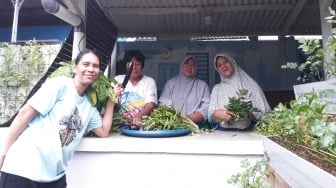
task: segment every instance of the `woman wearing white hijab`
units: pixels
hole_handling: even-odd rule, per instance
[[[225,105],[229,104],[229,98],[237,96],[237,91],[240,89],[248,89],[247,99],[251,100],[253,107],[257,108],[260,112],[253,112],[253,116],[251,120],[258,120],[262,117],[264,113],[271,110],[263,91],[256,81],[249,76],[239,67],[234,59],[227,54],[221,53],[215,56],[214,60],[214,64],[216,71],[220,74],[221,82],[215,85],[211,93],[211,98],[209,106],[208,118],[209,122],[215,124],[219,124],[219,122],[223,122],[222,127],[227,127],[224,123],[233,120],[233,113],[225,109]],[[255,125],[251,125],[252,127],[248,127],[245,129],[250,129]]]
[[[208,112],[208,107],[210,99],[210,90],[208,85],[205,81],[196,78],[197,68],[197,62],[194,57],[188,56],[184,60],[181,66],[179,74],[172,78],[167,81],[163,89],[159,99],[160,104],[164,104],[173,106],[175,108],[180,110],[181,115],[185,115],[196,123],[202,123],[207,120]]]

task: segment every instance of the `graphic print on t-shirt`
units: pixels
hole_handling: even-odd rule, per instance
[[[133,117],[140,111],[144,108],[145,104],[144,98],[137,93],[128,91],[123,94],[120,101],[121,107],[121,114],[125,116],[126,117],[131,118]]]
[[[69,145],[71,141],[73,141],[76,136],[76,131],[80,132],[82,128],[82,123],[80,115],[79,117],[79,112],[76,106],[75,108],[70,115],[70,116],[65,117],[60,120],[59,123],[61,126],[60,132],[60,136],[62,147],[65,146]]]

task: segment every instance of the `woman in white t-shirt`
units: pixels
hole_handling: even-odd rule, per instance
[[[130,50],[125,53],[123,61],[125,63],[125,67],[129,67],[130,63],[133,63],[133,68],[127,84],[122,95],[119,100],[120,113],[124,116],[128,118],[130,123],[136,125],[140,125],[143,116],[148,116],[157,105],[157,89],[155,80],[152,78],[143,74],[142,72],[144,67],[145,57],[140,50]],[[114,78],[119,82],[117,83],[122,83],[126,75],[119,75]]]
[[[107,102],[103,118],[96,108],[89,101],[85,92],[88,87],[95,81],[99,74],[99,66],[100,62],[98,56],[92,51],[86,49],[80,53],[76,59],[73,67],[74,77],[57,77],[48,79],[41,87],[27,102],[19,111],[9,128],[8,134],[0,148],[0,167],[1,171],[0,184],[0,188],[18,187],[33,188],[66,188],[66,182],[65,169],[75,150],[85,133],[91,131],[100,137],[107,137],[110,133],[110,129],[112,124],[114,104],[110,99]],[[121,94],[122,88],[118,84],[114,91],[117,98]]]

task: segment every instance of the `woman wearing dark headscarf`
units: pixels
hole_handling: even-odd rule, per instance
[[[159,99],[160,104],[164,104],[173,106],[175,108],[180,110],[182,115],[185,115],[195,122],[198,123],[204,123],[207,119],[208,107],[210,99],[210,91],[209,87],[205,81],[196,78],[197,68],[197,60],[193,57],[190,56],[186,57],[181,65],[180,73],[166,82]]]
[[[237,96],[237,91],[240,89],[245,89],[248,91],[247,96],[247,100],[252,101],[252,105],[260,111],[258,112],[253,112],[253,116],[250,120],[257,120],[261,118],[265,112],[270,111],[270,107],[264,94],[260,86],[247,74],[238,66],[236,62],[232,57],[227,54],[220,53],[215,56],[214,60],[214,64],[216,71],[220,74],[221,82],[215,85],[211,93],[211,98],[209,106],[208,118],[210,123],[218,124],[222,127],[228,127],[226,122],[233,120],[233,112],[226,110],[224,106],[229,103],[229,98]],[[243,128],[239,127],[239,129],[249,129],[252,127],[247,127]]]

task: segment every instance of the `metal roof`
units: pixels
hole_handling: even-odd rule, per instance
[[[319,0],[136,0],[97,0],[100,4],[105,13],[119,29],[119,36],[153,36],[173,38],[181,38],[195,36],[247,36],[270,35],[321,35],[321,24],[319,4]],[[335,5],[329,0],[324,0],[323,8],[328,8],[329,4]]]
[[[126,37],[130,36],[137,37],[143,37],[154,36],[159,38],[174,39],[183,39],[198,36],[246,36],[269,35],[321,35],[321,24],[319,0],[96,0],[105,14],[115,25],[118,29],[118,36]],[[25,0],[22,5],[19,15],[19,26],[62,24],[66,24],[65,22],[45,12],[41,4],[41,0]],[[0,27],[11,27],[13,18],[14,9],[12,4],[12,0],[2,0],[0,3]],[[332,8],[336,8],[335,3],[331,0],[323,0],[322,7],[327,9],[330,4]]]

